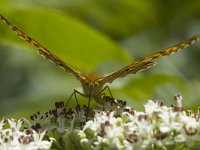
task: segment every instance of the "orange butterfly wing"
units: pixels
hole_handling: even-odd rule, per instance
[[[58,66],[62,67],[65,71],[72,73],[77,79],[81,81],[85,79],[85,76],[83,75],[78,71],[74,69],[68,65],[54,54],[48,50],[48,49],[44,47],[36,41],[27,35],[27,34],[20,30],[20,29],[10,22],[4,17],[0,14],[0,19],[4,21],[3,22],[7,24],[18,36],[24,40],[30,43],[38,49],[39,54],[43,55],[46,59],[50,59],[52,61]]]
[[[156,64],[154,62],[154,58],[155,59],[165,56],[173,54],[173,53],[178,51],[181,49],[185,48],[190,45],[191,45],[199,40],[200,40],[200,33],[199,33],[194,36],[190,38],[179,43],[169,47],[159,52],[153,54],[144,58],[129,65],[125,67],[107,75],[104,77],[98,79],[98,81],[100,84],[104,84],[110,82],[108,83],[112,83],[115,79],[124,77],[128,75],[129,74],[134,74],[138,72],[148,68]]]

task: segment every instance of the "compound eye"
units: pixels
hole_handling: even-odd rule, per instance
[[[89,81],[85,81],[85,85],[89,86],[90,82]]]

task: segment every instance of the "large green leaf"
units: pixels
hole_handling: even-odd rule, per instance
[[[85,0],[84,3],[76,2],[72,1],[68,1],[68,4],[63,6],[66,12],[79,17],[85,21],[91,24],[99,29],[103,32],[114,38],[122,39],[123,38],[130,36],[134,35],[133,34],[143,30],[150,25],[156,25],[157,23],[156,16],[157,16],[155,8],[154,9],[155,5],[153,5],[152,1],[144,0],[143,1],[139,0],[109,0],[105,1],[99,0]]]
[[[79,21],[69,16],[65,15],[58,11],[53,11],[37,9],[13,9],[9,11],[4,11],[5,16],[29,35],[38,41],[57,55],[67,63],[80,69],[86,71],[91,71],[95,69],[97,65],[99,65],[104,61],[116,62],[125,61],[129,60],[130,57],[122,49],[109,39],[101,34],[93,30]],[[0,26],[0,41],[14,41],[24,45],[25,42],[16,38],[16,37],[6,26],[1,23]]]

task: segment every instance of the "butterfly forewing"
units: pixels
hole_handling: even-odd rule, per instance
[[[112,83],[115,79],[124,77],[130,74],[136,74],[136,73],[149,68],[155,65],[156,64],[152,61],[146,62],[144,62],[137,61],[129,65],[114,72],[105,76],[100,79],[99,78],[99,83],[102,84],[108,83]]]
[[[198,34],[190,38],[179,43],[169,47],[159,52],[153,54],[149,56],[148,56],[141,60],[141,62],[146,62],[153,61],[154,59],[169,55],[173,54],[175,52],[179,51],[181,49],[188,47],[190,45],[191,45],[197,41],[200,40],[200,33],[198,33]]]
[[[61,67],[66,70],[66,71],[71,73],[79,80],[84,80],[85,77],[78,71],[74,69],[68,65],[54,54],[51,52],[46,48],[40,44],[35,40],[33,39],[25,33],[22,31],[20,29],[10,22],[4,17],[0,14],[0,19],[8,25],[19,37],[26,41],[30,43],[38,49],[39,54],[43,56],[47,59],[49,59],[55,63],[57,65]]]
[[[181,49],[185,48],[190,45],[194,43],[199,40],[200,40],[200,33],[198,33],[198,34],[190,38],[179,43],[169,47],[161,51],[148,56],[127,66],[112,73],[111,73],[100,79],[99,80],[100,83],[104,84],[108,82],[110,83],[114,81],[115,79],[124,77],[129,74],[134,74],[138,72],[148,68],[154,65],[155,65],[154,60],[161,57],[173,54],[173,53],[178,51]]]

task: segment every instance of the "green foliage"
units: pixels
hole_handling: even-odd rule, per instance
[[[123,1],[121,0],[116,0],[104,1],[98,0],[94,1],[90,0],[86,0],[84,4],[78,3],[70,3],[64,7],[64,11],[65,10],[70,14],[77,16],[82,19],[83,19],[88,22],[91,22],[103,32],[108,34],[114,38],[121,38],[129,36],[138,31],[143,30],[150,24],[157,24],[157,21],[155,20],[156,12],[155,6],[154,4],[153,6],[151,1],[144,0],[146,1],[134,0],[136,1],[128,0]],[[90,16],[86,18],[85,16]]]
[[[85,71],[89,71],[93,70],[103,61],[126,61],[130,58],[122,49],[100,33],[96,32],[82,23],[58,11],[53,11],[37,9],[30,9],[32,10],[24,9],[15,9],[4,14],[7,17],[20,27],[24,31],[29,35],[50,49],[54,53],[60,57],[60,58],[68,63],[79,67],[75,67]],[[5,40],[14,40],[22,44],[26,43],[19,39],[9,30],[3,26],[1,39]],[[17,18],[14,16],[18,16]]]

